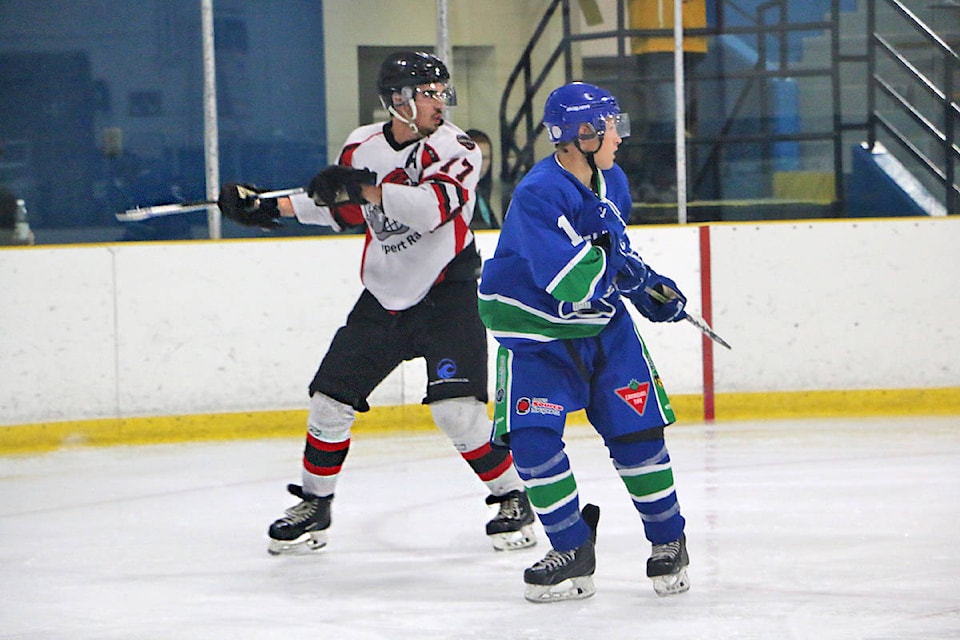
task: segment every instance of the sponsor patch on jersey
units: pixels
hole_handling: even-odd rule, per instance
[[[519,415],[525,415],[530,412],[531,402],[530,398],[522,397],[517,400],[516,407],[516,413]]]
[[[531,401],[530,413],[557,416],[561,415],[564,409],[562,405],[551,402],[546,398],[533,398]]]
[[[650,386],[648,382],[640,383],[634,379],[627,386],[615,389],[615,393],[636,412],[640,415],[644,414],[645,408],[649,394]]]
[[[464,134],[457,136],[457,141],[468,150],[472,150],[477,147],[475,141],[468,136]]]
[[[521,397],[516,403],[515,408],[517,415],[537,414],[559,416],[564,410],[563,405],[554,403],[545,398],[533,398]]]

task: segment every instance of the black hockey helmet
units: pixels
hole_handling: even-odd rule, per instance
[[[391,54],[381,64],[378,79],[378,93],[386,106],[392,103],[391,97],[393,93],[404,93],[402,88],[434,83],[449,83],[450,75],[445,65],[439,58],[432,54],[418,51],[403,51]],[[409,100],[412,96],[412,91],[410,96],[404,96]]]

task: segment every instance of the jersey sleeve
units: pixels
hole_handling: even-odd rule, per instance
[[[480,149],[471,143],[464,144],[458,137],[451,134],[438,139],[435,143],[425,142],[420,152],[423,172],[419,185],[394,184],[385,180],[382,184],[382,205],[384,212],[389,218],[402,223],[419,232],[429,232],[461,216],[467,225],[471,221],[476,199],[476,192],[482,160]]]
[[[576,215],[581,205],[579,194],[567,194],[562,189],[522,189],[514,193],[510,214],[516,213],[524,219],[520,253],[528,257],[528,267],[536,284],[555,299],[565,302],[582,303],[599,299],[605,296],[612,281],[612,275],[607,273],[607,253],[576,231]]]
[[[296,218],[300,223],[305,224],[321,225],[330,227],[335,231],[341,231],[342,227],[336,222],[329,207],[321,206],[316,205],[312,199],[305,193],[300,193],[290,196],[290,200],[293,207]]]

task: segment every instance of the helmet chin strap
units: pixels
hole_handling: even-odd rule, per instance
[[[420,135],[420,130],[416,123],[417,112],[417,108],[414,96],[407,96],[405,91],[399,94],[405,98],[410,106],[412,114],[410,118],[406,118],[398,112],[394,105],[388,106],[388,112],[394,117],[405,123],[415,134]]]
[[[413,113],[413,117],[409,119],[400,114],[392,105],[388,110],[390,114],[406,124],[414,133],[419,135],[420,133],[419,129],[415,122],[416,114],[416,106],[411,102]]]
[[[599,151],[602,146],[603,140],[603,133],[598,133],[598,139],[600,143],[595,151],[586,151],[581,147],[579,138],[574,139],[574,143],[576,147],[584,156],[591,169],[593,179],[595,182],[598,171],[595,161],[595,154]]]

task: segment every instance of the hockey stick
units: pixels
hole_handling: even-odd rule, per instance
[[[123,222],[144,220],[171,215],[175,215],[202,210],[217,204],[217,200],[208,200],[193,202],[132,208],[115,215],[116,219]],[[261,199],[278,198],[303,193],[304,189],[300,187],[260,193],[256,196]]]
[[[685,319],[696,327],[704,334],[719,344],[727,348],[732,350],[732,347],[711,328],[704,319],[687,311]],[[657,302],[666,303],[670,302],[671,298],[654,290],[649,287],[644,287],[647,294]]]

